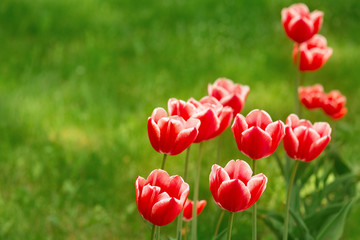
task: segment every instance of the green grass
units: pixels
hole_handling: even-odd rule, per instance
[[[200,98],[206,94],[206,85],[222,75],[252,88],[243,114],[255,108],[266,109],[274,119],[284,119],[292,110],[292,83],[295,71],[291,61],[292,43],[285,36],[280,21],[281,8],[289,6],[291,1],[184,1],[80,0],[76,1],[26,0],[1,0],[0,8],[0,239],[144,239],[149,237],[150,231],[138,212],[135,203],[134,181],[138,175],[145,177],[154,169],[160,167],[162,156],[151,148],[146,131],[147,118],[156,106],[166,107],[169,97],[187,99],[191,97]],[[320,9],[326,13],[321,33],[327,37],[329,46],[333,47],[334,54],[324,68],[317,72],[307,74],[306,84],[322,83],[327,91],[337,88],[347,96],[349,113],[345,118],[337,123],[335,137],[341,143],[341,155],[359,172],[358,146],[360,131],[360,115],[358,67],[360,63],[358,56],[360,34],[358,30],[360,1],[354,0],[344,2],[332,1],[307,1],[310,9]],[[199,218],[199,234],[202,239],[210,239],[209,227],[215,225],[214,215],[217,210],[208,188],[208,175],[215,160],[217,140],[206,142],[200,188],[200,198],[208,200],[208,206]],[[260,160],[257,168],[269,177],[269,184],[261,204],[272,208],[284,199],[278,199],[279,192],[285,193],[284,183],[277,178],[278,172],[273,159]],[[228,129],[223,136],[222,165],[231,159],[244,158],[238,151],[231,133]],[[235,215],[233,237],[250,238],[251,230],[250,217],[246,212]],[[356,239],[359,205],[356,205],[345,229],[345,239]],[[185,154],[168,158],[167,168],[170,174],[182,174]],[[273,239],[268,229],[259,221],[259,235],[265,239]],[[312,120],[328,120],[321,112],[304,115]],[[175,223],[161,229],[166,234],[174,235]],[[193,146],[192,161],[197,157],[197,146]]]

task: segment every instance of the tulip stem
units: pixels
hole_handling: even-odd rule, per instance
[[[255,240],[257,239],[257,204],[256,201],[253,205],[252,210],[253,223],[252,230],[252,239]],[[257,174],[256,173],[256,161],[255,159],[251,160],[253,161],[253,175]]]
[[[163,169],[164,170],[167,156],[167,154],[164,154],[162,162],[161,169]]]
[[[185,163],[184,176],[184,181],[187,182],[188,174],[188,167],[190,152],[191,145],[187,148],[186,155]]]
[[[281,173],[285,179],[286,181],[286,177],[283,163],[281,161],[280,157],[277,152],[274,152],[274,156],[276,160],[278,166],[281,172]]]
[[[225,210],[221,210],[220,216],[219,216],[215,231],[213,238],[215,240],[218,234],[219,229],[225,212]]]
[[[180,240],[182,239],[182,229],[183,221],[182,223],[183,213],[183,209],[178,216],[177,231],[177,239]],[[188,166],[190,151],[190,145],[187,149],[186,154],[185,164],[184,175],[184,182],[187,182],[188,170]]]
[[[157,231],[156,229],[157,233],[156,236],[157,234],[156,239],[156,240],[160,240],[161,239],[160,236],[160,226],[157,226]]]
[[[234,212],[230,212],[229,219],[228,227],[227,236],[227,240],[231,240],[231,234],[233,222],[234,214]]]
[[[297,53],[296,60],[297,66],[296,64],[297,69],[296,78],[294,86],[294,113],[297,115],[299,115],[300,107],[300,103],[298,95],[298,90],[300,83],[300,78],[301,73],[300,68],[300,54],[301,56],[300,48],[300,44],[297,43]]]
[[[296,160],[292,171],[288,188],[287,198],[286,203],[286,212],[285,223],[284,229],[283,240],[287,240],[288,238],[288,229],[290,214],[289,215],[290,204],[291,192],[293,185],[293,184],[298,166],[300,161]]]
[[[220,163],[220,159],[221,145],[221,136],[222,136],[221,134],[218,138],[217,154],[217,158],[216,163],[219,164]]]
[[[151,240],[155,240],[156,226],[154,223],[152,227]]]
[[[193,199],[194,205],[192,213],[193,217],[192,224],[192,240],[196,240],[197,238],[197,210],[196,205],[198,200],[199,190],[200,173],[201,165],[202,153],[203,143],[202,141],[199,145],[199,149],[197,165],[196,172],[194,188],[194,197]]]

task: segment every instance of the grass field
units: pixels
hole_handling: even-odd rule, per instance
[[[281,8],[291,5],[291,1],[265,1],[163,0],[159,1],[131,0],[61,0],[1,0],[0,6],[0,239],[147,239],[151,232],[136,209],[134,182],[138,175],[145,177],[154,169],[160,167],[162,156],[152,149],[147,136],[146,125],[147,118],[155,107],[166,107],[169,97],[185,99],[192,97],[198,99],[207,94],[206,85],[221,76],[252,87],[243,114],[255,108],[265,109],[275,119],[284,120],[293,108],[292,84],[295,73],[291,60],[292,43],[285,36],[280,19]],[[330,0],[326,1],[306,1],[311,10],[318,9],[326,12],[321,32],[335,52],[323,69],[306,75],[306,85],[322,83],[327,91],[338,89],[346,95],[349,112],[345,118],[337,123],[333,139],[341,143],[341,154],[355,170],[359,172],[360,110],[359,56],[360,48],[360,2],[356,0],[342,1]],[[208,188],[208,177],[211,165],[215,162],[217,139],[206,142],[201,177],[200,198],[208,200],[208,206],[199,218],[199,235],[203,240],[211,237],[217,211]],[[259,160],[258,169],[269,177],[269,185],[260,204],[270,207],[285,200],[285,184],[277,177],[278,173],[273,158]],[[222,137],[221,166],[231,159],[245,158],[237,149],[231,133],[228,129]],[[235,216],[234,238],[248,239],[251,235],[250,215],[243,213]],[[346,226],[344,239],[357,239],[360,208],[358,203],[352,210]],[[185,154],[169,158],[166,167],[170,174],[182,174]],[[327,117],[318,111],[304,115],[313,121],[329,121]],[[259,235],[264,239],[274,239],[267,227],[259,221]],[[163,228],[162,233],[174,236],[175,222]],[[192,160],[196,159],[198,147],[193,145]]]

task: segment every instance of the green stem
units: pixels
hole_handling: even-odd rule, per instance
[[[160,240],[160,226],[157,226],[157,228],[156,233],[157,231],[156,235],[156,239],[159,240]]]
[[[233,222],[234,214],[234,212],[230,212],[229,219],[228,227],[227,236],[227,240],[231,240],[231,234]]]
[[[183,210],[182,210],[178,217],[177,230],[177,239],[180,240],[182,239],[182,226],[183,220],[182,222],[183,216]],[[184,179],[185,183],[187,181],[188,171],[188,166],[190,151],[190,145],[187,149],[186,154],[185,164],[184,175]]]
[[[283,163],[281,161],[280,157],[277,152],[274,152],[274,156],[276,160],[278,166],[281,172],[281,173],[284,177],[286,179],[285,171]]]
[[[155,240],[155,236],[156,228],[157,226],[154,224],[153,223],[152,229],[151,238],[149,239],[154,240]]]
[[[213,239],[217,239],[215,238],[217,237],[220,226],[225,212],[225,210],[221,210],[221,211],[216,227],[215,232],[213,238]]]
[[[252,210],[252,214],[253,220],[252,218],[253,222],[251,223],[253,223],[252,230],[252,239],[255,240],[257,239],[257,205],[256,201],[253,205]],[[256,173],[256,161],[257,160],[253,159],[253,175],[257,174]]]
[[[194,196],[193,200],[194,204],[193,210],[192,229],[192,240],[196,240],[197,238],[197,212],[196,205],[198,200],[199,190],[200,173],[201,165],[202,154],[203,142],[201,142],[199,146],[199,150],[198,157],[196,172],[194,188]]]
[[[289,212],[290,206],[291,191],[293,186],[293,184],[298,166],[300,161],[296,160],[292,171],[288,188],[287,198],[286,203],[286,212],[285,223],[284,229],[283,240],[287,240],[288,238],[288,229],[290,214]]]
[[[300,68],[300,44],[297,44],[297,57],[296,55],[297,70],[295,82],[294,87],[294,113],[297,115],[299,115],[300,105],[300,103],[298,95],[298,88],[300,84],[300,77],[301,73]]]
[[[221,134],[218,138],[217,154],[217,158],[216,163],[219,164],[220,163],[220,159],[221,145]]]
[[[166,160],[167,156],[167,154],[164,154],[162,162],[161,169],[164,169],[165,167]]]
[[[190,153],[190,149],[191,145],[187,148],[186,155],[185,163],[184,176],[184,181],[187,182],[188,174],[188,166]]]

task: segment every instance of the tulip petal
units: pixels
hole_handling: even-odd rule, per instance
[[[314,160],[317,156],[318,157],[325,148],[329,142],[330,140],[330,136],[326,136],[319,139],[311,145],[308,156],[306,157],[304,161],[306,162]]]
[[[314,27],[313,32],[314,34],[318,33],[322,25],[323,21],[323,15],[324,15],[322,11],[314,10],[316,11],[313,11],[310,15],[311,20],[313,21],[313,25]]]
[[[290,33],[289,37],[291,38],[295,41],[299,43],[301,43],[310,39],[314,34],[314,28],[313,24],[311,20],[306,18],[305,18],[296,17],[292,18],[288,25],[289,33]]]
[[[181,131],[178,135],[175,141],[175,142],[171,155],[176,155],[182,152],[186,149],[193,143],[196,138],[198,134],[198,129],[196,128],[189,128]]]
[[[148,135],[149,139],[152,146],[157,152],[160,152],[159,146],[160,138],[160,129],[153,119],[150,117],[149,116],[147,125]]]
[[[200,200],[202,201],[198,201],[196,205],[197,209],[197,215],[198,215],[202,212],[205,207],[207,203],[207,201],[205,200]]]
[[[185,201],[188,195],[189,191],[189,185],[183,181],[183,180],[179,175],[170,177],[170,182],[169,180],[168,185],[165,191],[169,194],[170,197],[173,197],[179,200],[180,200],[181,203],[185,203]]]
[[[233,110],[229,107],[224,107],[221,112],[220,116],[219,117],[219,126],[218,128],[213,134],[210,138],[213,138],[219,136],[231,123],[233,114]]]
[[[266,132],[258,127],[251,127],[242,133],[241,144],[239,150],[245,154],[246,155],[253,159],[258,159],[266,157],[270,155],[270,151],[272,142],[271,136]]]
[[[241,136],[242,132],[248,129],[248,125],[244,116],[240,114],[236,114],[234,122],[231,128],[235,138],[237,142],[240,141]]]
[[[311,146],[314,142],[320,138],[320,136],[315,130],[311,128],[307,128],[302,126],[295,128],[294,132],[296,136],[299,141],[298,156],[299,159],[304,160],[309,155],[309,151]]]
[[[211,109],[207,109],[205,110],[200,112],[193,115],[193,117],[199,119],[201,123],[199,130],[198,136],[194,142],[196,143],[201,142],[205,140],[208,140],[219,127],[219,120],[216,115],[214,111]]]
[[[228,92],[231,92],[233,88],[234,84],[234,82],[229,79],[225,78],[220,78],[215,81],[214,85],[222,88]]]
[[[138,209],[140,213],[146,220],[151,221],[151,214],[152,208],[156,201],[157,196],[159,195],[161,191],[160,187],[156,186],[152,186],[148,184],[143,187],[141,194],[138,201],[137,202]]]
[[[292,159],[297,159],[299,145],[299,141],[296,136],[293,130],[290,126],[286,126],[285,129],[285,135],[283,139],[283,142],[284,148],[289,157],[294,158]]]
[[[209,84],[208,87],[208,92],[209,96],[211,96],[215,98],[220,101],[222,98],[228,95],[228,93],[224,88],[217,86],[213,86]]]
[[[227,172],[230,179],[238,179],[242,181],[245,185],[251,179],[252,173],[253,173],[251,168],[248,163],[242,160],[235,160],[237,161],[232,160],[227,163],[227,164],[224,168],[225,171]]]
[[[153,111],[152,115],[151,116],[152,120],[153,118],[156,124],[161,118],[166,117],[167,117],[167,113],[165,109],[158,107],[160,108],[155,108]]]
[[[137,204],[141,195],[141,193],[146,181],[145,179],[139,176],[138,176],[136,180],[135,179],[135,183],[136,199]]]
[[[196,107],[192,104],[188,102],[186,102],[182,100],[178,100],[174,98],[170,98],[172,99],[169,99],[168,104],[169,115],[172,116],[176,115],[181,116],[186,122],[196,111]]]
[[[255,109],[256,110],[252,110],[246,117],[246,121],[248,125],[249,128],[253,126],[255,127],[259,127],[264,130],[265,130],[266,126],[273,122],[269,114],[263,110]]]
[[[187,200],[184,207],[183,212],[183,219],[186,221],[190,221],[192,218],[193,205],[193,201],[189,200]],[[206,205],[207,204],[206,200],[200,200],[202,201],[197,201],[196,207],[197,209],[197,215],[199,215],[202,211]]]
[[[160,151],[163,153],[169,154],[172,152],[172,148],[175,147],[175,142],[178,135],[181,130],[182,130],[184,123],[182,117],[180,121],[180,119],[170,118],[165,129],[165,124],[163,129],[159,128],[161,129],[160,144]],[[159,122],[159,126],[161,126],[160,123],[162,119]],[[167,118],[162,118],[164,119],[166,119]]]
[[[218,202],[218,190],[221,184],[225,181],[230,180],[228,173],[221,167],[219,165],[215,164],[212,167],[212,169],[209,178],[209,187],[215,201],[216,202]]]
[[[314,122],[313,129],[321,136],[319,137],[330,136],[332,130],[329,124],[325,122],[316,122],[315,124]]]
[[[239,95],[232,94],[228,94],[230,95],[226,96],[220,100],[220,101],[223,106],[227,106],[232,108],[233,112],[234,115],[241,112],[242,108],[243,108],[244,102]]]
[[[247,206],[247,208],[251,207],[260,197],[264,191],[266,187],[267,181],[267,177],[263,174],[262,173],[252,177],[250,181],[248,182],[247,186],[251,194],[251,198]]]
[[[334,119],[339,119],[343,117],[347,112],[347,108],[345,107],[343,108],[338,112],[330,116]]]
[[[170,179],[170,178],[169,174],[165,171],[161,169],[154,169],[149,175],[147,179],[145,184],[149,184],[153,186],[157,186],[164,190],[165,189],[167,189]]]
[[[236,212],[240,211],[245,210],[250,200],[251,196],[249,189],[247,188],[243,182],[237,179],[231,179],[233,180],[224,181],[220,186],[218,193],[219,198],[218,199],[220,204],[222,208],[227,210],[231,212]]]
[[[285,134],[285,129],[284,125],[282,121],[278,120],[278,121],[272,123],[267,126],[265,130],[271,137],[272,141],[271,145],[270,154],[271,154],[275,151],[278,146],[280,142],[283,138]]]
[[[152,223],[158,226],[161,226],[166,225],[170,223],[178,216],[184,206],[179,203],[179,201],[174,198],[166,198],[154,204],[153,208],[152,209],[151,217],[153,222]]]

